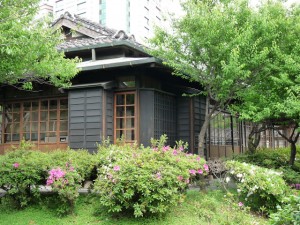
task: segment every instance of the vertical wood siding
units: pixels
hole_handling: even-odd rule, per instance
[[[101,141],[103,135],[102,128],[102,100],[103,89],[99,88],[95,88],[91,89],[69,90],[69,143],[71,148],[76,149],[84,148],[89,150],[91,152],[96,151],[96,143]]]
[[[139,128],[140,134],[139,139],[140,137],[140,143],[146,146],[150,146],[150,139],[154,137],[154,91],[152,90],[140,90],[139,95],[139,104],[140,106],[139,111],[140,109]]]

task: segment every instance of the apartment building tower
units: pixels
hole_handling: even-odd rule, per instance
[[[163,23],[163,15],[169,11],[169,8],[173,7],[166,3],[173,0],[97,0],[54,0],[54,19],[59,17],[62,14],[67,11],[72,14],[76,14],[87,19],[101,24],[107,27],[119,30],[124,30],[126,33],[135,35],[137,41],[143,42],[150,37],[153,33],[154,24],[160,25],[159,24]]]

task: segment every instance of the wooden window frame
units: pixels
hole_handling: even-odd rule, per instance
[[[3,104],[2,128],[2,132],[1,143],[4,144],[15,144],[20,142],[24,138],[24,134],[28,133],[29,137],[28,141],[39,144],[56,144],[67,143],[67,139],[62,136],[68,136],[68,124],[67,126],[67,130],[61,130],[60,128],[61,122],[68,122],[68,103],[66,104],[67,108],[62,108],[61,102],[67,100],[68,102],[68,97],[61,97],[59,98],[51,98],[35,99],[31,99],[19,101],[14,101]],[[5,117],[6,106],[15,104],[19,104],[20,106],[18,113],[20,118],[18,122],[16,122],[20,124],[19,133],[19,140],[12,140],[12,135],[15,134],[11,131],[6,133],[5,125],[7,124],[5,121],[6,115]],[[41,134],[45,132],[45,139],[51,132],[49,128],[51,121],[50,112],[55,113],[53,114],[57,116],[52,121],[56,123],[55,131],[52,132],[56,138],[56,141],[51,142],[44,140],[43,142],[41,139]],[[24,121],[24,114],[25,112],[29,113],[30,117],[28,121],[29,125],[29,132],[25,132]],[[33,123],[37,123],[37,140],[32,140],[32,125]],[[50,102],[52,101],[56,101],[56,108],[51,109]],[[48,103],[47,109],[42,109],[42,102],[44,102],[47,101]],[[37,116],[38,116],[37,120],[32,120],[32,113],[37,112]],[[41,116],[42,112],[46,112],[47,116],[46,115],[46,120],[42,120]],[[41,131],[41,123],[45,123],[46,125],[45,131]],[[64,112],[67,113],[67,117],[63,119],[61,117],[62,111],[66,111]],[[24,104],[30,103],[30,107],[29,110],[25,110]],[[32,105],[33,102],[37,103],[37,110],[33,110]],[[10,141],[6,141],[6,135],[11,135]],[[61,136],[62,133],[65,133],[66,135]],[[12,120],[11,124],[14,124]]]
[[[138,116],[137,107],[137,92],[135,91],[125,91],[123,92],[118,92],[114,93],[114,143],[116,143],[118,141],[119,137],[117,137],[117,131],[123,131],[125,135],[124,140],[125,143],[134,143],[138,141],[138,137],[137,120]],[[134,140],[126,140],[126,131],[128,131],[129,130],[133,130],[134,132]],[[126,111],[126,107],[131,107],[129,106],[134,106],[134,115],[132,116],[127,116]],[[134,104],[127,104],[126,100],[126,96],[133,94],[134,96]],[[120,106],[118,107],[123,107],[125,108],[125,112],[124,116],[117,116],[117,107]],[[126,127],[127,119],[134,119],[134,124],[133,128],[128,128]],[[124,103],[119,105],[117,103],[117,96],[119,96],[120,95],[124,95],[125,102]],[[124,128],[117,128],[117,119],[124,119]]]

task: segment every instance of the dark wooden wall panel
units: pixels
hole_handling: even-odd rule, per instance
[[[181,140],[189,143],[190,141],[190,98],[188,97],[178,97],[177,106],[177,140]]]
[[[146,146],[151,146],[150,139],[154,137],[154,91],[152,90],[140,90],[139,95],[139,102],[140,108],[139,106],[140,114],[139,122],[140,126],[139,128],[140,132],[140,144],[142,144]]]
[[[69,141],[70,147],[74,149],[85,148],[92,152],[96,150],[96,143],[101,141],[102,135],[102,100],[103,90],[100,88],[95,88],[91,89],[87,89],[71,90],[69,92]]]
[[[108,138],[112,141],[114,140],[113,133],[114,135],[113,128],[113,119],[114,115],[113,104],[114,95],[112,91],[106,91],[105,95],[106,95],[106,115],[105,114],[106,127],[105,138],[110,137]]]
[[[194,132],[194,153],[198,153],[198,136],[200,132],[202,126],[204,122],[205,116],[206,100],[204,96],[198,96],[200,97],[195,97],[193,98],[194,116],[193,120]]]

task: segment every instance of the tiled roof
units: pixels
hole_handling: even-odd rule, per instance
[[[127,35],[125,31],[121,30],[116,30],[105,27],[98,23],[93,22],[77,15],[72,15],[68,12],[66,12],[57,19],[51,24],[54,26],[62,20],[65,19],[77,25],[78,33],[82,27],[90,30],[96,33],[96,37],[75,38],[67,40],[58,46],[58,50],[65,50],[75,48],[86,47],[101,44],[106,44],[112,43],[119,40],[126,41],[138,47],[141,47],[141,45],[135,41],[134,35]]]

